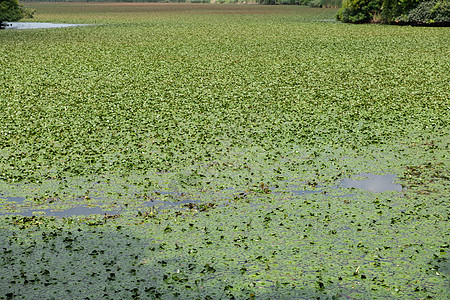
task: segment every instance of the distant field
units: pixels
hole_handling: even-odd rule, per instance
[[[448,298],[449,110],[450,29],[432,28],[341,24],[334,21],[336,10],[293,6],[187,4],[89,3],[28,3],[24,5],[37,10],[34,22],[94,24],[90,26],[68,28],[0,31],[0,270],[0,299],[13,297],[144,299],[148,298],[241,299],[288,299],[309,298],[392,299]]]
[[[150,17],[176,18],[181,16],[190,18],[200,15],[242,15],[257,15],[261,14],[276,15],[286,15],[301,14],[296,17],[316,19],[323,17],[334,19],[334,15],[338,10],[329,8],[320,9],[303,6],[277,6],[257,5],[251,4],[247,5],[243,4],[236,5],[230,4],[192,4],[184,3],[180,4],[172,3],[61,3],[57,4],[49,3],[28,3],[23,5],[37,10],[36,19],[51,21],[58,20],[62,21],[73,20],[87,20],[94,23],[104,22],[119,23],[133,23],[138,20],[147,19]]]

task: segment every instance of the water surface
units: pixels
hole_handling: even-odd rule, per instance
[[[394,183],[397,177],[393,174],[380,175],[376,175],[371,173],[361,173],[352,178],[347,178],[343,179],[340,183],[340,187],[345,188],[350,188],[363,189],[374,192],[397,191],[401,191],[403,187],[399,184]]]
[[[35,29],[56,28],[71,27],[84,26],[88,26],[91,24],[67,24],[47,23],[41,23],[21,22],[13,22],[11,23],[7,23],[5,29]]]
[[[12,213],[8,212],[4,213],[0,213],[0,215],[16,215],[25,216],[42,215],[56,217],[70,217],[77,216],[100,215],[107,214],[112,215],[120,213],[116,210],[109,211],[105,211],[99,207],[92,207],[80,206],[64,210],[42,209],[34,209],[28,210],[18,213]]]

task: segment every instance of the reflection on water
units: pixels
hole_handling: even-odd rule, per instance
[[[52,28],[71,27],[82,26],[87,26],[91,24],[65,24],[45,23],[41,23],[21,22],[13,22],[11,23],[7,23],[5,29],[31,29]]]
[[[377,175],[369,173],[362,173],[354,177],[355,179],[348,178],[344,179],[340,182],[340,187],[345,188],[352,188],[363,189],[374,192],[395,191],[401,191],[403,187],[399,184],[395,184],[394,181],[396,179],[396,175],[391,174],[383,175]]]

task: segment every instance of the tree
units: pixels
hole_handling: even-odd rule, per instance
[[[338,20],[347,23],[366,23],[371,22],[373,18],[377,15],[380,10],[384,0],[344,0],[342,4],[342,8],[338,12],[336,16]]]
[[[425,0],[384,0],[383,3],[381,13],[383,22],[388,23],[392,22],[397,18],[403,15],[408,14],[409,11],[415,8]]]
[[[24,11],[21,5],[19,5],[18,0],[0,0],[0,28],[1,28],[4,22],[12,22],[20,20],[24,15]]]

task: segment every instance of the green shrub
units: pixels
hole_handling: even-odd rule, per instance
[[[313,7],[341,7],[342,1],[343,0],[310,0],[308,4]]]
[[[338,12],[336,18],[340,21],[348,23],[367,23],[371,21],[373,17],[381,8],[382,0],[344,0],[342,4],[342,8]]]
[[[381,9],[382,22],[386,23],[391,23],[400,16],[408,14],[409,11],[417,7],[424,0],[384,0]]]
[[[0,0],[0,25],[4,22],[12,22],[20,20],[23,16],[23,12],[22,9],[17,0]]]
[[[405,20],[410,23],[419,24],[447,23],[450,23],[450,12],[449,8],[448,1],[444,0],[430,0],[432,1],[423,2],[414,9],[410,11]]]
[[[428,1],[418,0],[344,0],[342,7],[336,16],[337,19],[343,22],[354,23],[380,22],[389,24],[393,22],[407,24],[432,24],[436,23],[443,24],[448,24],[450,19],[449,15],[448,0],[432,0]]]
[[[289,5],[293,5],[297,4],[296,1],[297,0],[279,0],[278,3],[279,4]]]
[[[22,8],[22,15],[24,19],[30,19],[34,18],[34,14],[36,10],[34,9],[26,8]]]
[[[322,0],[313,0],[310,2],[310,6],[315,7],[322,7]]]

